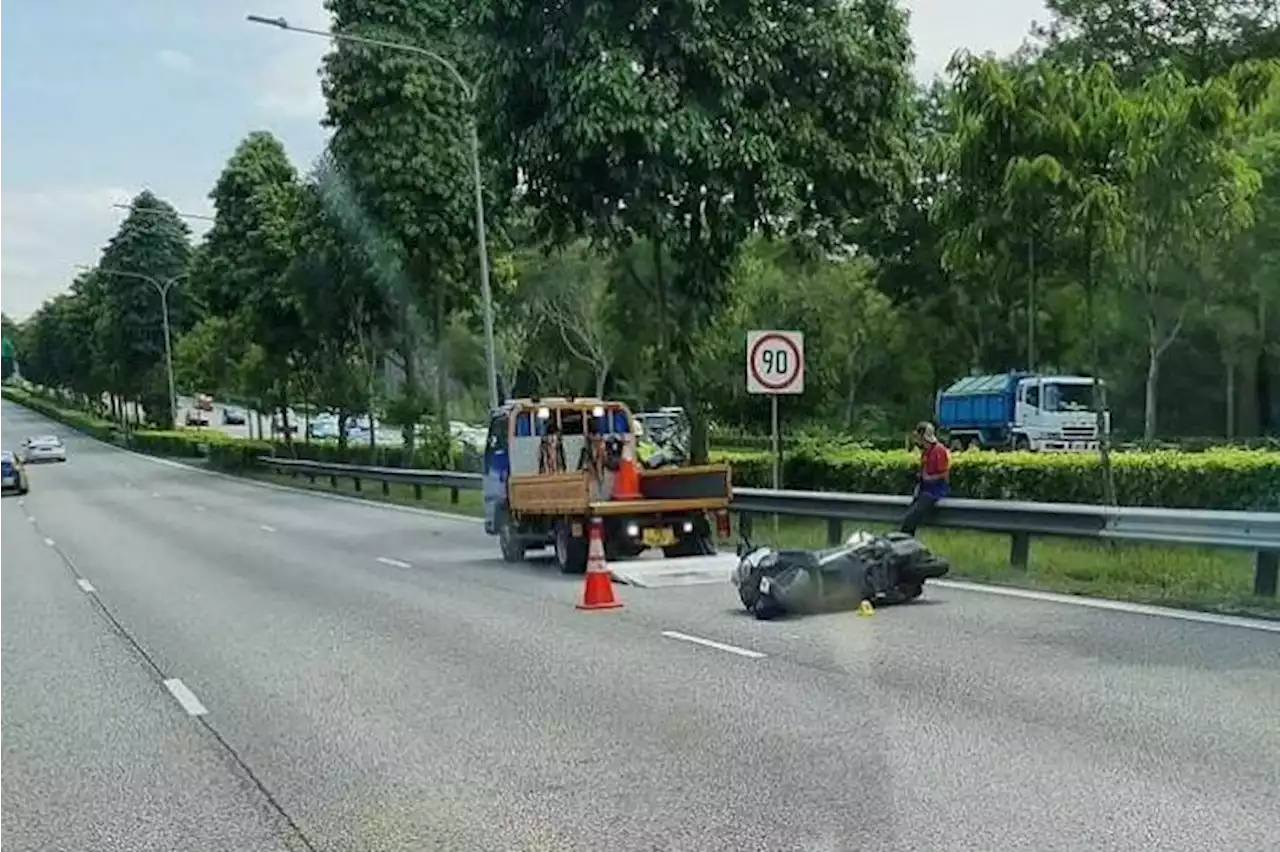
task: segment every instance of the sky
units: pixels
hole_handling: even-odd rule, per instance
[[[20,320],[69,286],[78,264],[92,265],[126,213],[114,207],[148,188],[186,214],[213,215],[208,193],[236,144],[251,130],[269,130],[282,140],[299,171],[305,172],[324,147],[325,133],[318,123],[324,109],[317,73],[327,41],[245,22],[246,14],[286,18],[291,24],[317,29],[329,28],[322,0],[10,0],[5,4],[0,49],[0,305],[8,316]],[[1045,18],[1042,0],[906,0],[917,54],[916,76],[926,80],[943,69],[955,51],[1010,53],[1022,43],[1034,20]],[[189,220],[194,235],[201,235],[209,223]]]

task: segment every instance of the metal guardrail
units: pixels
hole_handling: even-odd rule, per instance
[[[948,498],[940,503],[927,525],[1010,535],[1010,565],[1024,569],[1028,563],[1032,536],[1131,541],[1186,546],[1225,547],[1253,551],[1256,555],[1254,593],[1260,596],[1276,597],[1280,558],[1280,513],[1169,509]],[[833,545],[842,540],[846,521],[899,522],[911,500],[904,496],[734,488],[731,508],[739,515],[739,528],[749,536],[754,516],[783,515],[827,520],[827,538]],[[453,504],[459,502],[459,491],[481,489],[480,474],[355,465],[261,456],[259,462],[269,469],[312,479],[327,475],[335,488],[339,478],[350,478],[359,492],[365,479],[381,483],[384,494],[392,483],[414,485],[416,498],[422,499],[422,488],[449,488]]]

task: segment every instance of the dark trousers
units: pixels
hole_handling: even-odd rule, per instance
[[[930,516],[939,498],[930,493],[920,491],[915,496],[902,522],[901,532],[914,536],[918,526]]]

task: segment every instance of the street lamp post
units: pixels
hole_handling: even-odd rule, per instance
[[[171,426],[176,425],[177,413],[177,400],[172,353],[170,322],[167,295],[174,284],[186,277],[186,273],[181,273],[162,281],[151,276],[128,271],[87,267],[80,267],[99,273],[131,278],[148,282],[155,288],[160,297],[161,303],[167,374],[168,394],[170,404]]]
[[[348,42],[373,47],[402,51],[429,59],[444,68],[462,90],[470,108],[469,132],[479,263],[488,380],[491,408],[496,408],[499,404],[493,322],[493,312],[487,244],[479,141],[476,112],[476,89],[462,75],[453,63],[438,53],[424,47],[336,32],[329,32],[290,25],[284,17],[270,18],[249,14],[248,21],[340,42]]]

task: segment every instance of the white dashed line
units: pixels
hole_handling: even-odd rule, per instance
[[[85,592],[91,594],[97,593],[95,589],[87,579],[79,578],[77,582],[81,589]]]
[[[191,690],[179,678],[171,678],[163,681],[165,686],[188,714],[192,716],[204,716],[208,711]]]
[[[412,567],[410,563],[387,557],[377,557],[377,561],[383,564],[398,568],[402,568],[407,569]]]
[[[260,525],[260,528],[262,531],[271,533],[276,532],[276,528],[269,525]]]
[[[54,547],[55,543],[53,539],[45,537],[44,542],[48,547]]]
[[[27,520],[28,520],[28,523],[35,524],[37,519],[33,516],[29,516]]]
[[[154,491],[151,495],[152,498],[159,498],[162,496],[158,493]]]
[[[763,653],[707,639],[673,631],[663,631],[661,635],[668,638],[697,644],[745,657],[752,659],[760,659],[766,657]]]
[[[204,506],[202,505],[195,505],[194,510],[198,512],[202,512],[206,510]]]

